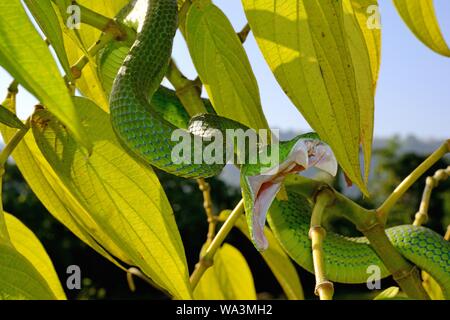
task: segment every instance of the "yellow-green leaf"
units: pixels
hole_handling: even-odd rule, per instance
[[[429,274],[424,271],[422,271],[422,277],[423,281],[422,283],[424,288],[432,300],[445,300],[445,298],[443,292],[441,288],[434,278],[432,278]]]
[[[365,182],[367,183],[370,171],[374,125],[374,97],[380,64],[381,36],[380,26],[372,22],[370,25],[367,18],[367,11],[374,7],[378,10],[378,0],[343,0],[345,31],[348,37],[349,46],[351,57],[353,62],[357,87],[357,92],[360,108],[360,139],[362,146],[364,157],[364,172]]]
[[[269,127],[262,111],[258,86],[247,56],[239,39],[232,26],[223,12],[208,0],[200,0],[194,2],[190,7],[187,17],[185,33],[187,42],[192,59],[216,112],[220,115],[236,120],[252,128],[259,129]]]
[[[18,119],[16,115],[6,108],[4,106],[0,105],[0,123],[4,124],[12,128],[21,129],[25,128],[25,126],[22,121]]]
[[[192,298],[184,250],[171,207],[161,186],[152,169],[133,158],[122,148],[114,133],[110,123],[109,115],[89,100],[82,98],[74,98],[74,102],[88,136],[94,147],[91,155],[78,146],[66,129],[51,114],[44,110],[40,110],[33,115],[32,122],[33,133],[39,148],[67,188],[87,210],[94,221],[101,226],[112,242],[126,254],[134,265],[138,266],[146,275],[176,298],[181,299]]]
[[[90,148],[76,113],[70,96],[64,81],[50,52],[46,44],[34,27],[28,17],[22,5],[20,0],[0,1],[0,65],[6,69],[16,80],[35,96],[63,123],[69,128],[79,142],[84,143],[86,147]]]
[[[450,57],[450,50],[441,32],[434,9],[433,0],[393,0],[396,7],[400,15],[409,28],[419,40],[423,42],[428,47],[439,54]]]
[[[316,132],[330,145],[347,176],[367,195],[367,188],[362,178],[359,157],[359,149],[361,140],[360,129],[361,106],[357,92],[356,71],[364,69],[355,67],[348,38],[344,8],[342,1],[324,0],[271,1],[265,0],[242,0],[247,17],[258,44],[268,64],[284,91]],[[360,31],[354,37],[363,37]]]
[[[399,292],[399,288],[394,286],[389,288],[388,288],[383,291],[374,298],[374,300],[389,300],[395,298]]]
[[[66,298],[65,294],[49,256],[42,245],[39,240],[30,229],[29,229],[19,220],[11,214],[5,213],[6,223],[10,236],[13,247],[24,257],[29,261],[45,280],[56,298],[61,300]]]
[[[208,269],[202,277],[194,291],[194,295],[195,299],[206,300],[256,300],[256,294],[252,275],[244,256],[235,248],[228,244],[224,244],[218,251],[214,258],[214,265]]]
[[[70,64],[73,65],[83,56],[87,56],[90,60],[83,69],[81,73],[81,77],[77,80],[77,87],[84,96],[89,98],[95,102],[106,111],[109,109],[108,98],[101,84],[97,71],[96,58],[88,55],[87,52],[90,47],[97,42],[101,34],[101,31],[91,26],[82,23],[79,30],[72,30],[68,28],[65,23],[66,16],[60,14],[60,22],[64,32],[63,36],[66,51]],[[113,19],[123,7],[128,4],[129,0],[118,0],[114,1],[106,0],[81,0],[76,2],[102,15]]]
[[[267,238],[269,245],[268,249],[260,253],[278,281],[288,299],[293,300],[304,300],[304,295],[302,286],[296,270],[293,264],[274,236],[271,230],[266,226],[264,232]],[[247,223],[243,215],[240,219],[238,219],[235,225],[250,241],[251,239],[248,230]],[[220,216],[220,220],[225,219],[231,212],[223,211]]]
[[[0,243],[0,300],[52,300],[56,299],[44,278],[39,273],[27,259],[23,256],[12,246],[10,244]]]
[[[44,33],[52,47],[53,47],[66,74],[70,78],[71,76],[70,67],[64,46],[63,36],[59,21],[51,0],[23,0]]]
[[[61,180],[48,163],[40,151],[34,139],[32,132],[28,132],[15,149],[12,155],[20,171],[27,183],[42,203],[55,218],[62,223],[78,237],[106,258],[121,268],[124,269],[110,254],[110,253],[127,263],[132,263],[127,259],[125,254],[112,243],[103,231],[101,227],[94,222],[86,210],[74,197],[64,185]],[[0,124],[0,130],[5,141],[9,141],[16,131],[16,130]],[[9,94],[3,105],[11,111],[15,112],[15,99],[14,95]]]
[[[349,0],[345,0],[344,4],[344,8],[348,8],[346,17],[355,18],[365,39],[365,42],[370,59],[371,73],[373,80],[373,87],[376,88],[381,62],[381,16],[379,10],[378,0],[350,0],[353,10],[353,14],[352,14],[348,5]],[[368,20],[368,14],[371,15]]]

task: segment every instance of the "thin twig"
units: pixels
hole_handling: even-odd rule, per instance
[[[244,43],[246,40],[251,30],[250,25],[247,23],[240,32],[237,33],[237,35],[242,43]]]
[[[424,224],[428,220],[429,214],[429,208],[430,200],[433,189],[439,185],[439,183],[447,179],[450,175],[450,165],[445,169],[441,169],[437,170],[433,176],[427,177],[425,187],[423,192],[422,199],[420,204],[419,211],[416,213],[415,218],[413,225],[418,226]]]
[[[194,290],[206,270],[213,265],[213,259],[216,253],[229,233],[231,231],[237,220],[242,214],[244,210],[243,200],[241,200],[235,208],[222,226],[219,231],[210,244],[203,255],[201,256],[199,261],[196,265],[195,269],[190,278],[192,290]]]
[[[188,113],[191,116],[202,113],[206,113],[207,111],[203,102],[201,98],[201,84],[199,88],[199,80],[195,80],[193,81],[184,76],[176,64],[174,60],[171,60],[167,71],[166,76],[169,81],[175,89],[177,97],[178,97]]]
[[[135,276],[141,279],[153,287],[154,287],[163,292],[168,296],[170,297],[171,296],[165,289],[158,285],[151,279],[144,274],[141,270],[135,267],[130,267],[127,271],[127,282],[131,291],[135,293],[136,287],[133,276]]]
[[[403,180],[385,201],[377,210],[377,214],[382,222],[385,224],[390,210],[395,204],[414,183],[432,166],[446,154],[450,151],[450,140],[447,140],[420,165],[408,176]]]
[[[366,236],[374,250],[378,255],[401,288],[408,296],[414,299],[430,299],[423,288],[418,270],[399,253],[390,241],[385,232],[384,225],[378,216],[376,210],[369,210],[360,206],[345,196],[333,189],[325,183],[316,181],[300,176],[294,176],[289,179],[290,184],[295,187],[296,191],[308,198],[311,202],[315,202],[315,198],[318,191],[324,188],[329,188],[333,190],[335,198],[335,202],[327,208],[327,216],[335,216],[344,218],[350,221]]]
[[[204,201],[203,204],[205,212],[207,217],[208,225],[208,230],[207,239],[205,245],[209,245],[212,241],[214,239],[216,226],[217,225],[217,221],[216,217],[213,212],[213,206],[210,191],[211,189],[209,184],[202,178],[197,180],[199,188],[202,192]]]
[[[88,49],[88,54],[83,56],[71,67],[71,71],[73,79],[75,80],[80,78],[82,74],[82,71],[84,68],[89,62],[91,58],[92,57],[93,57],[102,49],[109,43],[114,39],[113,35],[108,33],[104,33],[97,42]]]
[[[121,41],[126,41],[130,44],[136,39],[136,34],[133,29],[118,21],[102,15],[81,5],[77,4],[80,8],[81,23],[89,25],[103,32],[99,40],[88,49],[88,54],[80,58],[71,68],[72,75],[75,80],[80,78],[82,70],[90,60],[94,56],[109,43],[114,40]]]
[[[30,120],[28,119],[25,124],[21,129],[17,130],[10,140],[6,143],[4,147],[0,153],[0,240],[4,241],[9,242],[9,234],[6,225],[3,212],[2,191],[3,177],[5,173],[5,169],[6,163],[8,159],[17,146],[22,140],[28,131],[30,127]],[[8,89],[8,99],[11,99],[12,103],[12,108],[15,109],[16,96],[18,92],[18,83],[15,79],[10,85]]]

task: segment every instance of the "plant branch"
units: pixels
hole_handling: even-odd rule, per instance
[[[311,224],[309,234],[312,244],[312,251],[314,270],[316,283],[315,288],[315,294],[320,297],[320,300],[332,300],[334,289],[333,283],[327,280],[326,276],[324,260],[323,242],[326,235],[326,231],[322,226],[322,218],[325,208],[333,202],[334,198],[333,194],[329,189],[325,189],[318,192],[312,214],[311,219]]]
[[[247,23],[240,32],[237,33],[237,35],[242,43],[244,43],[246,40],[251,30],[251,29],[248,23]]]
[[[132,29],[122,24],[115,20],[102,15],[81,5],[77,4],[80,9],[81,22],[85,24],[89,25],[105,33],[111,34],[116,40],[121,41],[126,40],[129,35],[133,33]]]
[[[324,188],[328,188],[334,192],[335,202],[327,208],[327,215],[343,217],[353,223],[368,239],[372,247],[404,292],[410,297],[414,299],[427,299],[429,298],[422,286],[421,280],[417,268],[409,263],[394,247],[387,236],[384,229],[384,225],[377,214],[376,210],[370,210],[363,208],[351,200],[330,187],[325,183],[316,181],[300,176],[288,176],[289,186],[313,202],[314,202],[318,192]]]
[[[131,291],[135,292],[136,288],[133,276],[135,276],[141,279],[153,287],[154,287],[166,294],[166,295],[170,297],[171,296],[165,289],[158,285],[151,279],[144,274],[143,274],[141,270],[135,267],[130,267],[127,271],[127,282]]]
[[[168,69],[166,73],[166,77],[175,89],[177,97],[178,97],[183,105],[190,116],[193,116],[200,113],[206,113],[207,111],[205,107],[201,98],[201,82],[199,86],[198,81],[192,81],[185,77],[181,72],[175,62],[176,61],[171,60]]]
[[[71,71],[73,79],[75,80],[80,78],[82,74],[82,71],[84,68],[89,62],[91,58],[92,57],[93,57],[102,49],[115,38],[114,37],[113,35],[108,33],[104,33],[97,42],[88,49],[88,54],[83,56],[71,67]]]
[[[439,183],[447,179],[450,175],[450,165],[445,169],[441,169],[437,170],[433,176],[427,177],[426,182],[421,201],[419,209],[415,216],[415,221],[414,219],[413,225],[418,226],[422,225],[424,223],[428,220],[429,214],[428,212],[429,208],[430,200],[433,189],[439,185]]]
[[[224,223],[217,234],[207,248],[205,252],[201,256],[199,261],[196,265],[195,269],[190,278],[190,282],[193,290],[195,289],[204,273],[207,269],[213,265],[213,260],[216,253],[235,224],[238,218],[243,214],[244,208],[243,200],[241,200]]]
[[[82,70],[86,66],[90,59],[90,58],[94,56],[109,43],[114,40],[121,41],[126,41],[126,43],[131,44],[136,39],[136,32],[131,28],[115,20],[102,15],[81,5],[77,4],[80,9],[81,22],[91,26],[103,32],[99,40],[88,49],[88,54],[80,58],[71,68],[72,75],[75,80],[80,78]]]
[[[390,210],[395,204],[414,183],[432,166],[447,153],[450,152],[450,140],[447,140],[420,165],[408,176],[403,180],[385,201],[377,210],[377,214],[383,224],[385,224]]]
[[[9,235],[4,217],[3,208],[3,187],[3,177],[5,173],[5,169],[6,163],[8,159],[14,150],[21,141],[28,131],[30,127],[30,120],[28,119],[25,124],[23,128],[17,130],[13,137],[6,143],[4,147],[0,153],[0,239],[9,242]],[[15,79],[8,88],[8,99],[11,99],[12,103],[12,107],[15,109],[16,96],[18,92],[18,83]]]
[[[208,225],[208,230],[207,239],[205,245],[209,245],[212,241],[214,239],[216,226],[217,222],[217,219],[212,210],[213,206],[210,191],[211,189],[209,184],[202,178],[197,180],[199,188],[202,192],[204,201],[203,204],[205,212],[207,217]]]

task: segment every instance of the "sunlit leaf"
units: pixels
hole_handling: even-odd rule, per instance
[[[214,265],[207,270],[194,291],[194,295],[195,299],[221,300],[256,300],[256,294],[252,275],[244,256],[235,248],[228,244],[224,244],[218,251],[214,258]]]
[[[323,0],[272,1],[264,0],[242,0],[247,17],[258,44],[268,64],[284,91],[316,132],[331,146],[340,164],[350,179],[367,195],[367,188],[362,178],[359,156],[359,150],[361,139],[361,109],[367,108],[367,104],[361,105],[358,89],[356,73],[363,72],[368,66],[356,66],[356,63],[369,63],[369,58],[353,61],[358,48],[362,48],[361,43],[363,36],[361,30],[354,27],[349,28],[348,20],[341,1]],[[349,39],[357,39],[356,47],[352,50]],[[355,34],[347,35],[348,30],[353,30]]]
[[[432,50],[444,56],[450,57],[450,50],[441,32],[434,9],[433,0],[393,0],[396,7],[401,17],[416,37]]]
[[[16,148],[12,154],[15,162],[28,185],[47,209],[56,219],[62,223],[78,237],[106,258],[121,268],[124,269],[111,255],[112,254],[123,261],[131,263],[123,252],[116,247],[103,231],[101,227],[92,220],[86,210],[65,187],[61,180],[48,163],[40,151],[31,132],[28,132]],[[0,124],[0,129],[4,140],[7,141],[15,134],[16,130]],[[3,104],[6,107],[11,111],[15,110],[14,96],[10,94]]]
[[[304,296],[303,289],[301,285],[299,277],[293,264],[274,236],[269,228],[266,227],[264,232],[267,238],[269,244],[268,249],[260,253],[278,281],[286,295],[287,298],[293,300],[303,300]],[[248,230],[247,222],[243,215],[240,219],[238,219],[235,225],[250,241],[251,239]],[[225,219],[229,214],[229,212],[225,211],[220,214],[220,220]]]
[[[70,65],[75,65],[77,61],[84,56],[88,57],[89,61],[81,72],[80,78],[76,80],[77,87],[83,95],[94,101],[106,111],[109,109],[108,98],[101,84],[97,71],[96,58],[87,54],[88,49],[97,42],[102,32],[89,25],[82,23],[79,30],[73,30],[68,28],[65,23],[66,17],[60,15],[61,26],[64,31],[64,42]],[[114,1],[100,0],[82,0],[76,2],[82,5],[109,18],[114,18],[117,13],[130,1],[126,0],[118,0]]]
[[[399,292],[399,288],[394,286],[389,288],[388,288],[383,291],[374,298],[374,300],[387,300],[395,298]]]
[[[208,0],[200,0],[192,4],[187,15],[186,26],[186,39],[194,64],[215,109],[218,114],[235,120],[255,129],[268,128],[267,122],[262,111],[258,86],[246,54],[232,26],[223,12]]]
[[[424,271],[422,271],[422,277],[423,281],[422,283],[424,288],[432,300],[445,300],[445,298],[441,288],[434,278],[432,278],[429,274]]]
[[[61,121],[70,129],[78,141],[82,142],[89,148],[85,135],[82,129],[67,88],[54,60],[47,46],[34,27],[28,17],[22,5],[20,0],[0,1],[0,65],[6,69],[16,80],[35,96]]]
[[[17,116],[6,108],[4,106],[0,105],[0,123],[4,124],[12,128],[21,129],[25,128],[25,126],[21,120],[17,118]]]
[[[57,299],[66,299],[65,294],[49,256],[42,245],[39,240],[30,229],[29,229],[19,220],[11,214],[5,213],[6,223],[10,236],[13,247],[24,257],[29,261],[45,280]]]
[[[344,10],[344,21],[346,34],[348,35],[349,47],[354,67],[357,91],[360,107],[360,131],[362,147],[364,155],[364,174],[366,184],[369,176],[372,152],[372,148],[374,125],[374,97],[380,64],[381,46],[381,25],[377,25],[377,21],[369,21],[367,16],[369,11],[374,10],[378,10],[378,0],[343,0]]]
[[[70,65],[65,50],[63,36],[58,17],[55,11],[51,0],[23,0],[44,33],[59,59],[66,75],[71,76],[70,69]]]
[[[134,265],[138,267],[159,286],[165,289],[176,298],[182,299],[191,298],[191,293],[184,250],[171,207],[157,178],[151,168],[144,165],[130,156],[121,146],[114,133],[110,123],[109,115],[89,100],[75,97],[74,101],[89,138],[94,147],[91,155],[79,147],[63,126],[49,113],[44,110],[37,111],[32,118],[32,128],[39,148],[67,188],[87,210],[94,221],[101,226],[112,242],[127,255]]]
[[[39,273],[27,259],[23,256],[12,246],[10,244],[0,243],[0,300],[52,300],[56,299],[44,278]]]

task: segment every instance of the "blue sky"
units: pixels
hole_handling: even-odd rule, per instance
[[[434,138],[443,139],[450,138],[450,59],[434,53],[419,42],[406,27],[396,11],[391,1],[379,0],[383,27],[382,44],[382,65],[376,98],[375,129],[375,137],[387,137],[396,134],[403,136],[412,134],[425,139]],[[307,131],[310,127],[282,91],[274,78],[260,53],[253,36],[251,34],[244,44],[259,84],[263,109],[272,128]],[[245,24],[245,17],[240,0],[216,0],[215,3],[226,13],[236,30],[240,30]],[[195,77],[196,73],[188,54],[183,39],[178,35],[175,42],[174,56],[184,73],[191,77]],[[450,0],[434,0],[441,28],[449,44],[450,42]],[[33,97],[22,90],[18,98],[19,116],[24,119],[31,111],[36,101]],[[0,70],[0,90],[5,91],[11,79],[5,71]]]

